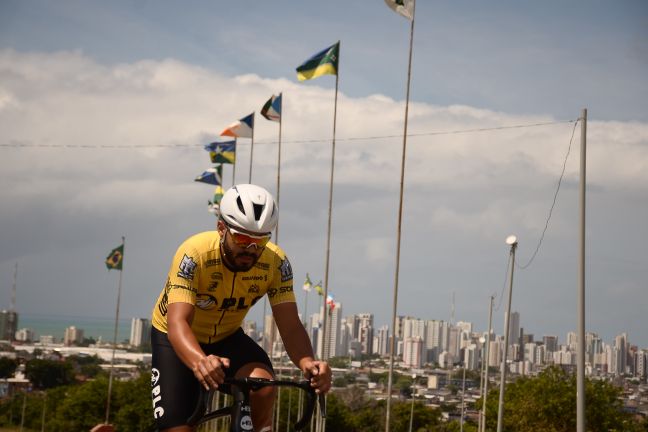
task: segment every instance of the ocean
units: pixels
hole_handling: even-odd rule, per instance
[[[35,334],[35,341],[38,341],[40,336],[45,336],[50,335],[54,337],[56,342],[62,342],[66,328],[73,326],[84,331],[84,338],[93,338],[97,341],[100,337],[103,342],[112,342],[114,338],[115,318],[84,317],[29,314],[22,314],[18,313],[18,322],[17,329],[30,328]],[[133,317],[119,318],[117,340],[119,342],[130,339],[131,321]]]

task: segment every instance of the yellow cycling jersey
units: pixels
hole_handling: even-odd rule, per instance
[[[282,249],[273,243],[268,243],[254,267],[247,272],[235,272],[228,269],[221,260],[220,251],[220,237],[217,231],[208,231],[191,236],[177,250],[170,268],[165,286],[159,296],[152,313],[152,326],[163,332],[167,332],[167,310],[170,303],[180,302],[189,303],[196,307],[191,329],[200,343],[212,343],[223,339],[236,331],[240,326],[251,307],[266,294],[271,305],[287,302],[295,302],[292,268]]]

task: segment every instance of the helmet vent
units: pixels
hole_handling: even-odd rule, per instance
[[[240,196],[238,196],[236,201],[237,203],[237,205],[240,211],[245,215],[246,213],[241,199]],[[256,214],[256,211],[255,212]],[[257,218],[258,220],[258,217]]]
[[[253,203],[253,205],[255,220],[260,220],[264,207],[265,206],[261,204],[257,204]]]

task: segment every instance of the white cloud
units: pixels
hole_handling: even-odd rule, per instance
[[[109,215],[119,215],[119,225],[143,237],[140,241],[152,244],[147,260],[161,263],[158,275],[130,273],[132,283],[157,289],[171,254],[168,242],[188,234],[196,220],[208,227],[214,221],[205,211],[212,188],[191,181],[210,162],[200,146],[215,137],[227,124],[259,108],[273,94],[284,92],[282,163],[282,242],[288,246],[298,277],[322,266],[330,165],[334,90],[320,87],[321,80],[298,84],[285,79],[265,79],[254,74],[231,77],[170,59],[103,66],[77,51],[49,54],[0,51],[0,124],[3,145],[49,145],[58,147],[0,147],[0,201],[9,203],[0,216],[4,262],[16,256],[6,245],[16,241],[33,244],[33,250],[50,250],[41,242],[62,240],[42,225],[34,236],[34,208],[44,209],[51,218],[65,216],[64,220],[51,221],[51,227],[62,227],[60,236],[74,234],[106,242],[95,247],[112,247],[109,229],[91,235],[93,218],[102,221]],[[507,127],[557,121],[545,116],[516,115],[463,106],[438,106],[412,102],[406,165],[403,247],[408,260],[403,263],[402,283],[415,285],[432,273],[435,286],[450,286],[455,276],[448,264],[459,259],[475,263],[474,275],[464,271],[466,289],[482,286],[483,273],[499,282],[502,270],[483,266],[483,252],[502,247],[504,236],[516,229],[530,247],[543,228],[574,125],[570,123],[511,129]],[[340,90],[338,112],[334,199],[332,280],[350,291],[335,293],[350,313],[375,305],[361,303],[365,289],[390,286],[399,183],[404,103],[379,95],[351,99]],[[638,196],[648,197],[648,123],[588,122],[588,183],[603,208],[609,197],[631,189]],[[551,222],[548,248],[541,257],[561,256],[575,225],[575,185],[578,180],[579,131],[577,127],[561,193]],[[254,180],[275,189],[277,125],[256,115]],[[402,305],[407,314],[433,316],[446,308],[404,297]],[[236,181],[248,181],[249,141],[240,140]],[[570,262],[554,271],[553,291],[564,289],[559,275],[573,273]],[[623,203],[628,208],[614,210],[646,215],[648,201]],[[154,298],[141,298],[131,301],[128,307],[147,313]],[[635,281],[623,282],[628,296],[641,294]],[[375,304],[378,319],[387,323],[385,301]],[[310,242],[296,236],[311,231]],[[447,255],[463,247],[461,258]],[[231,167],[226,167],[225,182],[230,183]],[[104,148],[117,145],[133,149]],[[604,308],[593,300],[592,308]],[[505,127],[499,130],[464,132]]]

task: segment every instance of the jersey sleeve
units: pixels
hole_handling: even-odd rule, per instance
[[[177,302],[188,303],[195,305],[199,274],[200,256],[196,248],[192,246],[188,239],[178,249],[175,254],[169,270],[167,286],[168,304]]]
[[[275,268],[273,274],[273,279],[270,287],[267,293],[270,304],[272,306],[282,303],[291,302],[296,302],[296,301],[293,289],[293,273],[291,265],[287,257],[283,251],[278,248],[275,263]]]

